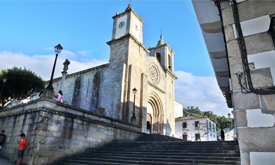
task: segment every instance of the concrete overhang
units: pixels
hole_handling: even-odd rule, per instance
[[[216,77],[218,84],[221,90],[227,101],[228,108],[232,108],[232,104],[229,83],[230,73],[227,58],[226,45],[224,41],[224,38],[222,30],[221,22],[218,9],[215,5],[215,2],[211,0],[192,0],[193,5],[198,21],[200,25],[205,42],[209,55],[212,64]]]

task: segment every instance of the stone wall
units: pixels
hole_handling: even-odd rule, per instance
[[[0,114],[0,129],[4,129],[6,132],[7,139],[2,151],[5,156],[12,161],[17,160],[18,144],[19,136],[21,132],[24,132],[28,141],[24,157],[22,163],[30,165],[43,164],[49,164],[65,156],[85,151],[86,149],[104,144],[113,140],[133,140],[142,134],[141,131],[141,127],[137,126],[104,116],[100,116],[94,113],[82,109],[59,103],[53,100],[45,99],[38,99],[27,104],[18,106],[8,109],[3,110]]]
[[[111,64],[106,64],[99,66],[74,73],[67,75],[65,81],[63,89],[63,100],[69,105],[70,105],[93,112],[97,112],[98,108],[105,109],[106,116],[108,116],[117,119],[122,119],[122,108],[121,91],[123,87],[122,83],[124,76],[125,64],[117,64],[119,65]],[[61,78],[56,78],[53,82],[53,86],[55,90],[55,93],[57,93],[61,82]],[[97,77],[95,80],[95,76]]]
[[[232,83],[232,98],[234,101],[233,107],[235,112],[237,131],[240,148],[242,165],[255,165],[259,164],[257,159],[261,156],[261,164],[274,164],[275,158],[274,137],[275,107],[274,105],[275,95],[260,95],[250,92],[247,93],[243,88],[242,90],[236,73],[242,73],[241,79],[243,84],[245,80],[242,61],[241,58],[241,52],[239,47],[238,36],[236,32],[233,14],[232,7],[228,2],[222,2],[223,7],[222,12],[225,28],[226,45],[228,50],[229,67],[230,67]],[[239,13],[240,22],[247,52],[247,56],[249,64],[252,82],[255,89],[259,89],[274,88],[275,69],[274,64],[275,63],[274,46],[269,30],[270,24],[270,19],[275,11],[275,1],[251,1],[247,0],[237,4]]]

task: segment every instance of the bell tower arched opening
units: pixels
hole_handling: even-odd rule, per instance
[[[161,54],[160,53],[156,53],[156,57],[159,63],[161,64]]]

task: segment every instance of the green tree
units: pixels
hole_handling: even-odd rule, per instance
[[[2,96],[0,100],[2,104],[2,106],[8,101],[12,99],[21,99],[25,98],[31,94],[31,92],[35,91],[36,90],[40,90],[44,89],[45,83],[42,79],[42,78],[38,76],[33,72],[25,68],[23,69],[15,67],[11,69],[1,70],[0,73],[0,89],[1,89],[3,85],[3,81],[2,81],[4,77],[7,77],[7,81],[4,85]]]
[[[188,113],[187,109],[183,108],[183,116],[189,116]]]

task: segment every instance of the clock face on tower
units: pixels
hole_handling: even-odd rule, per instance
[[[138,31],[138,27],[136,23],[134,26],[134,27],[136,31]]]
[[[125,22],[123,21],[119,23],[119,28],[122,28],[124,26]]]

